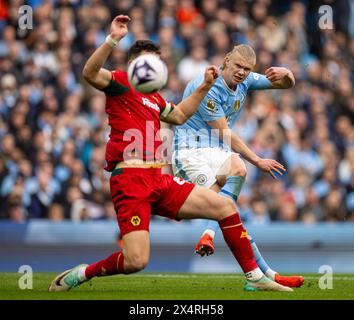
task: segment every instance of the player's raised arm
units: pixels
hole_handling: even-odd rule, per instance
[[[161,119],[162,121],[178,125],[182,124],[190,118],[198,109],[201,103],[207,94],[214,84],[218,76],[218,68],[215,66],[210,66],[206,68],[204,76],[204,80],[200,86],[188,97],[180,102],[174,109],[167,117]]]
[[[249,86],[249,90],[255,90],[278,89],[289,89],[295,85],[295,78],[293,74],[289,69],[282,67],[272,67],[265,70],[265,74],[261,74],[253,72],[250,74],[248,82],[250,82]]]
[[[84,79],[94,87],[98,89],[102,89],[108,86],[111,80],[111,72],[103,68],[104,65],[112,51],[114,47],[128,32],[128,23],[131,19],[125,15],[119,15],[112,21],[110,31],[112,32],[107,37],[104,43],[98,48],[95,51],[90,57],[86,63],[83,70],[83,75]]]

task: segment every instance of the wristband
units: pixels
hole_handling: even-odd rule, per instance
[[[114,48],[118,43],[118,41],[113,39],[111,36],[112,35],[108,35],[105,39],[105,43],[106,43],[112,48]]]

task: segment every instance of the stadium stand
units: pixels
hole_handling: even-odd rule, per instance
[[[354,68],[354,3],[347,0],[325,2],[333,8],[334,30],[320,29],[318,25],[320,1],[259,1],[125,0],[121,1],[87,0],[32,0],[25,2],[33,8],[33,30],[22,30],[18,27],[19,7],[26,3],[21,0],[8,2],[0,1],[0,218],[21,222],[36,218],[57,221],[68,219],[74,220],[115,219],[115,213],[109,195],[109,174],[104,171],[104,150],[109,132],[104,107],[104,95],[88,86],[81,74],[84,63],[95,48],[101,44],[108,32],[110,21],[119,13],[129,14],[133,21],[128,35],[110,57],[107,69],[126,69],[126,49],[137,39],[149,38],[161,44],[163,59],[168,63],[169,81],[162,94],[166,99],[176,103],[180,101],[186,82],[210,63],[221,64],[222,58],[235,44],[246,43],[254,47],[258,58],[256,72],[264,72],[268,66],[287,66],[294,72],[297,82],[293,90],[251,93],[243,117],[233,129],[261,156],[272,157],[285,164],[288,173],[276,181],[262,174],[255,167],[249,166],[247,182],[239,198],[239,206],[243,219],[250,224],[268,224],[274,221],[314,223],[319,221],[334,222],[354,221],[354,96],[353,92]]]

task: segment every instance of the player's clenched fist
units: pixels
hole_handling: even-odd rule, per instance
[[[272,68],[268,68],[265,72],[267,79],[273,82],[274,81],[278,81],[282,79],[291,72],[287,68],[281,67],[270,67]]]
[[[212,65],[212,66],[207,67],[205,71],[204,77],[204,81],[208,86],[212,87],[216,81],[219,75],[218,69],[216,66]]]
[[[111,36],[113,39],[118,41],[125,36],[128,32],[128,24],[131,20],[129,16],[123,15],[119,15],[115,17],[111,24],[110,30],[111,34]]]

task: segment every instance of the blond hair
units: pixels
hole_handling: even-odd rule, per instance
[[[226,60],[227,59],[233,54],[238,53],[246,60],[248,61],[252,61],[255,65],[256,63],[256,55],[254,50],[251,46],[244,44],[239,44],[241,45],[237,45],[231,50],[233,51],[228,52],[225,57],[224,60],[222,67],[223,70],[225,68]]]

